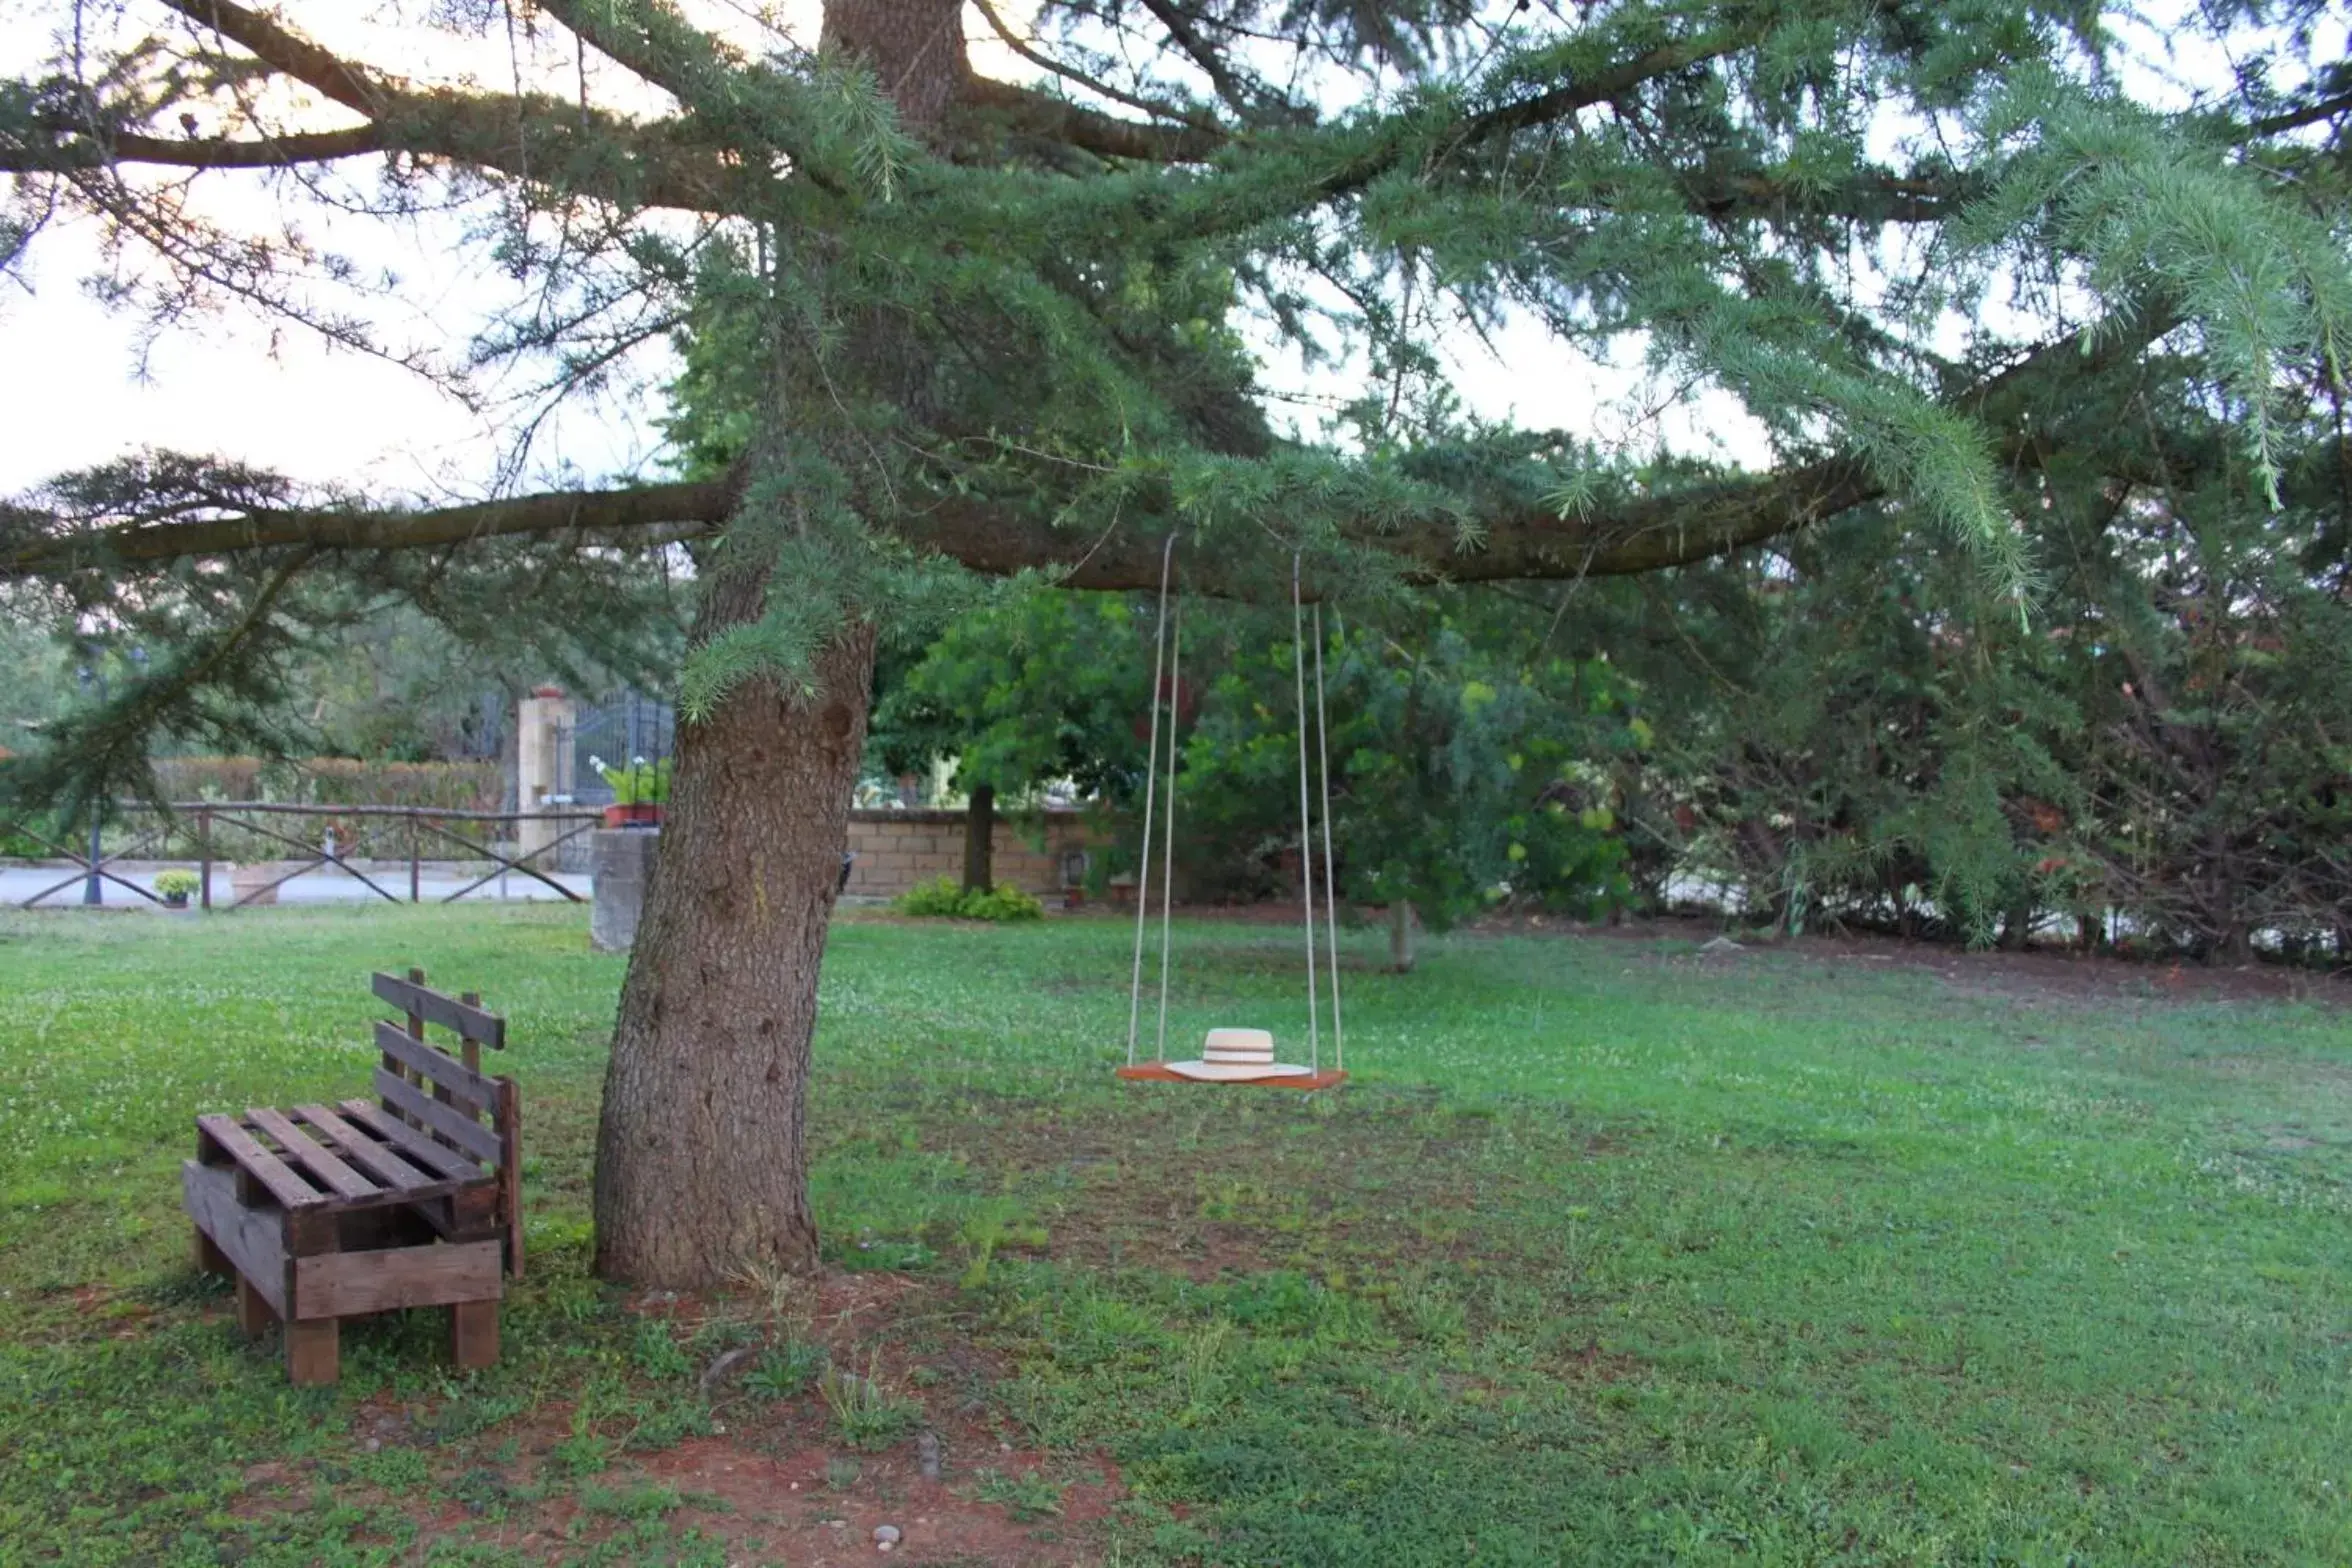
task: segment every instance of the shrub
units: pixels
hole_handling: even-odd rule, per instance
[[[1000,886],[983,893],[971,893],[964,896],[959,912],[962,918],[998,922],[1015,922],[1042,919],[1044,906],[1037,898],[1013,888]]]
[[[1022,921],[1042,918],[1043,907],[1039,900],[1014,888],[1000,887],[984,892],[966,892],[953,877],[943,876],[933,881],[917,885],[894,901],[894,911],[906,916],[955,918],[996,922]]]
[[[464,810],[498,810],[504,795],[504,770],[496,759],[414,763],[320,757],[297,761],[279,761],[248,757],[186,757],[158,759],[156,777],[166,797],[175,800],[259,800],[298,804],[373,804],[436,807]]]
[[[198,874],[182,868],[171,868],[158,873],[154,879],[153,890],[158,896],[168,899],[176,897],[184,899],[197,893],[201,886]]]

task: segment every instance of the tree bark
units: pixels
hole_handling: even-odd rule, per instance
[[[1392,901],[1389,908],[1390,946],[1391,969],[1398,974],[1409,973],[1415,965],[1414,933],[1415,921],[1410,902],[1400,898]]]
[[[706,721],[680,726],[670,812],[623,989],[604,1097],[596,1168],[597,1272],[607,1277],[675,1288],[705,1288],[759,1267],[800,1272],[815,1266],[817,1235],[807,1196],[807,1087],[820,967],[866,726],[873,630],[851,626],[818,657],[814,697],[788,697],[766,678],[738,687]]]
[[[817,1264],[817,1232],[808,1199],[807,1096],[819,974],[869,715],[875,626],[852,605],[841,629],[814,660],[806,696],[763,676],[738,684],[703,721],[681,725],[666,828],[621,997],[601,1116],[595,1186],[598,1274],[640,1285],[696,1290],[761,1270],[808,1271]],[[871,63],[910,130],[923,134],[967,75],[957,0],[828,0],[825,41]],[[908,407],[923,397],[927,369],[922,349],[886,317],[853,312],[841,362],[871,390]],[[696,641],[760,620],[770,592],[803,591],[756,562],[722,558],[708,566]],[[797,407],[830,407],[809,381],[823,371],[783,351],[772,418],[783,430]],[[798,432],[818,432],[822,413]]]
[[[963,867],[963,887],[965,891],[984,893],[992,889],[993,834],[995,822],[995,791],[993,786],[985,783],[975,786],[970,793],[966,816]]]

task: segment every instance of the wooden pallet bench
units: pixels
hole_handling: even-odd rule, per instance
[[[339,1376],[339,1324],[343,1318],[402,1308],[447,1306],[453,1357],[461,1368],[496,1362],[504,1278],[522,1274],[519,1101],[513,1080],[481,1072],[480,1049],[504,1047],[504,1019],[481,1009],[477,996],[451,997],[426,988],[422,970],[372,976],[373,994],[404,1015],[401,1023],[377,1022],[373,1098],[197,1117],[197,1158],[183,1164],[184,1205],[194,1223],[198,1267],[235,1276],[240,1326],[258,1336],[273,1318],[283,1325],[288,1375],[295,1385],[330,1384]],[[455,1034],[455,1056],[426,1039],[428,1024]]]

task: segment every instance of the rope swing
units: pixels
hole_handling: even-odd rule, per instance
[[[1308,736],[1306,617],[1301,586],[1301,557],[1294,553],[1292,582],[1294,676],[1299,738],[1300,862],[1304,899],[1309,1059],[1306,1066],[1277,1062],[1273,1034],[1264,1029],[1224,1027],[1209,1030],[1198,1060],[1166,1061],[1167,1010],[1172,963],[1172,875],[1176,796],[1178,700],[1181,657],[1181,599],[1171,608],[1174,535],[1164,545],[1158,596],[1142,840],[1140,851],[1126,1064],[1116,1074],[1126,1080],[1244,1084],[1314,1090],[1335,1086],[1346,1079],[1341,1012],[1320,605],[1314,607],[1314,727],[1322,832],[1322,878],[1334,1065],[1326,1072],[1321,1061],[1320,990],[1317,977],[1316,876]],[[1146,937],[1150,904],[1154,823],[1160,819],[1161,715],[1163,691],[1167,716],[1165,803],[1161,830],[1159,1003],[1154,1051],[1149,1061],[1138,1062]]]

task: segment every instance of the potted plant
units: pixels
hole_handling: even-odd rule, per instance
[[[654,827],[661,823],[670,788],[672,761],[666,758],[652,763],[640,755],[621,768],[610,765],[593,756],[590,761],[614,792],[614,801],[604,809],[604,821],[607,828]]]
[[[201,885],[197,873],[181,868],[172,868],[159,872],[154,879],[154,891],[167,908],[182,909],[187,907],[191,895],[199,891]]]

